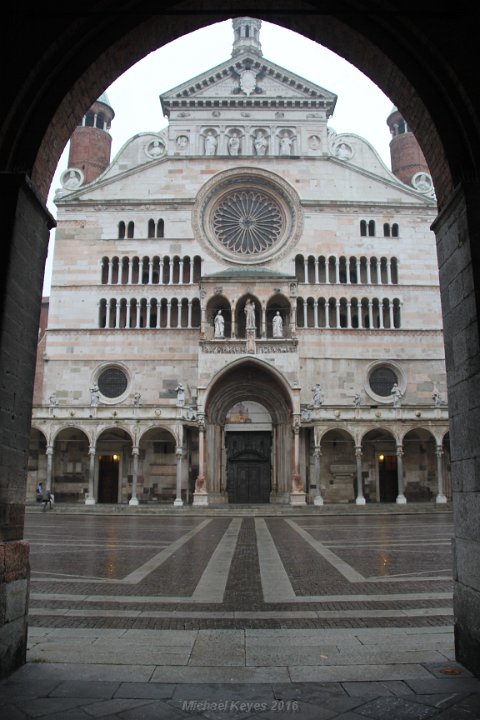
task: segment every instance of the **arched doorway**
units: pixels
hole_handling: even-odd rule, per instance
[[[205,406],[206,418],[206,466],[209,497],[218,502],[247,503],[288,502],[291,488],[293,453],[291,413],[293,409],[292,396],[284,379],[269,367],[255,359],[237,362],[219,375],[208,390]]]
[[[374,429],[367,432],[362,439],[363,468],[368,467],[367,476],[369,491],[369,500],[388,503],[395,503],[399,494],[397,451],[397,445],[394,437],[389,431],[382,429]]]
[[[478,61],[479,51],[475,19],[467,10],[458,13],[422,7],[418,12],[393,13],[390,7],[374,13],[369,3],[344,3],[341,16],[320,14],[325,11],[323,3],[309,2],[303,16],[294,2],[284,4],[281,22],[324,44],[363,70],[391,97],[418,138],[432,171],[441,213],[435,227],[439,246],[440,282],[444,298],[444,319],[451,414],[451,442],[455,449],[452,470],[455,482],[456,519],[459,543],[463,543],[463,519],[467,528],[476,527],[475,515],[478,504],[478,483],[464,484],[463,479],[479,454],[476,415],[478,396],[478,325],[476,297],[480,280],[476,258],[480,164],[480,106],[473,67]],[[17,482],[25,483],[25,456],[30,436],[30,403],[44,259],[51,220],[37,200],[45,197],[61,150],[74,129],[75,122],[115,77],[158,46],[199,27],[206,17],[171,5],[173,15],[167,24],[163,15],[135,14],[135,1],[126,8],[106,2],[98,15],[54,15],[56,31],[52,40],[50,14],[38,12],[34,23],[25,23],[23,14],[9,14],[9,35],[2,44],[3,65],[10,68],[3,85],[5,114],[0,141],[0,168],[2,172],[4,235],[11,248],[2,279],[2,352],[0,370],[9,389],[5,407],[20,407],[12,400],[22,398],[23,410],[4,414],[9,438],[6,442],[12,480],[2,489],[0,498],[8,509],[3,536],[8,543],[19,543],[24,533]],[[478,671],[480,654],[473,609],[479,593],[471,589],[466,563],[458,569],[456,601],[457,657]],[[21,626],[5,658],[8,669],[24,660],[25,634]],[[473,563],[478,556],[479,533],[470,531],[464,548]],[[465,291],[453,297],[450,284],[462,274]],[[216,5],[207,1],[203,7],[212,22],[218,17]],[[279,20],[269,9],[259,4],[258,11],[265,19]],[[244,2],[235,5],[235,13],[250,12]],[[453,348],[470,348],[470,355],[460,356]],[[462,53],[451,38],[462,37]],[[18,326],[22,326],[22,344],[18,344]]]
[[[127,432],[119,428],[107,428],[99,436],[96,443],[97,467],[95,482],[96,487],[94,494],[98,503],[114,504],[126,502],[130,499],[132,491],[131,485],[132,481],[131,465],[132,447],[132,441]]]

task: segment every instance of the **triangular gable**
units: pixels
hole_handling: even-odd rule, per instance
[[[310,102],[312,107],[323,107],[328,109],[328,116],[332,113],[336,102],[337,96],[324,88],[261,57],[244,55],[227,61],[164,93],[160,98],[164,112],[168,116],[168,108],[186,100],[191,104],[195,99],[216,98],[223,97],[232,100],[236,98],[243,100],[247,97],[274,102],[278,99],[296,99]]]

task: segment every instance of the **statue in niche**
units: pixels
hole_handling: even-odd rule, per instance
[[[346,160],[350,159],[352,156],[352,150],[350,146],[346,143],[342,143],[337,147],[336,151],[336,155],[339,159]]]
[[[273,318],[272,322],[273,338],[283,338],[283,319],[278,310]]]
[[[188,137],[184,135],[181,135],[177,137],[176,142],[178,148],[180,152],[182,152],[186,150],[189,142]]]
[[[265,155],[267,148],[268,143],[263,130],[259,130],[256,135],[254,142],[255,151],[257,155],[261,156]]]
[[[50,395],[49,400],[49,404],[50,408],[55,408],[58,404],[58,403],[55,391]]]
[[[217,140],[215,136],[212,131],[209,131],[205,138],[205,155],[215,155],[217,146]]]
[[[234,132],[229,139],[228,143],[228,147],[230,155],[235,156],[239,154],[240,148],[240,139],[238,133]]]
[[[360,393],[357,392],[353,397],[353,404],[355,408],[360,408],[361,404],[361,398]]]
[[[280,156],[288,156],[291,154],[292,140],[286,131],[280,139]]]
[[[222,310],[219,310],[216,315],[214,321],[214,338],[224,338],[224,318],[222,314]]]
[[[320,385],[320,384],[317,383],[312,389],[313,395],[313,404],[315,408],[319,407],[323,404],[324,400],[324,394]]]
[[[255,330],[256,328],[255,309],[255,305],[249,298],[246,302],[244,311],[246,316],[246,330]]]

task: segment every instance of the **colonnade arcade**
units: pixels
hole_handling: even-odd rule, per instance
[[[201,412],[194,423],[144,427],[140,431],[132,427],[82,427],[60,424],[32,429],[28,470],[28,501],[33,501],[37,484],[41,481],[45,490],[51,490],[59,502],[116,503],[174,502],[201,505],[231,502],[284,502],[321,504],[335,502],[363,504],[367,502],[446,502],[451,496],[449,435],[446,426],[428,427],[379,427],[367,422],[354,430],[321,421],[307,428],[298,423],[292,410],[296,400],[276,378],[263,369],[243,364],[219,377],[209,392],[205,415]],[[255,488],[239,492],[242,469],[258,483],[268,483],[268,494],[258,495]],[[265,412],[259,423],[247,416],[252,404]],[[195,480],[204,479],[203,490],[195,492]],[[232,418],[232,413],[241,414],[246,407],[246,417]]]
[[[33,427],[31,436],[28,471],[27,501],[33,500],[38,482],[42,482],[43,489],[52,491],[57,502],[75,502],[84,501],[86,505],[100,503],[137,505],[141,502],[156,502],[164,496],[173,499],[183,498],[188,502],[190,490],[188,471],[197,443],[196,431],[178,424],[167,427],[156,425],[152,427],[144,426],[140,431],[126,422],[123,427],[117,425],[106,427],[87,425],[83,427],[55,424],[43,428]]]

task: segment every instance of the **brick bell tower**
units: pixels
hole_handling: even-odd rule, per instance
[[[404,183],[414,187],[419,190],[424,191],[422,186],[430,179],[430,172],[422,151],[414,135],[408,127],[406,122],[396,107],[393,107],[387,121],[392,137],[390,144],[391,164],[392,173],[398,177]]]
[[[108,100],[107,93],[103,93],[101,97],[95,102],[81,120],[80,124],[76,128],[70,140],[68,168],[63,175],[63,183],[64,187],[73,189],[81,185],[89,183],[96,179],[110,164],[112,139],[109,131],[114,117],[114,112]]]

